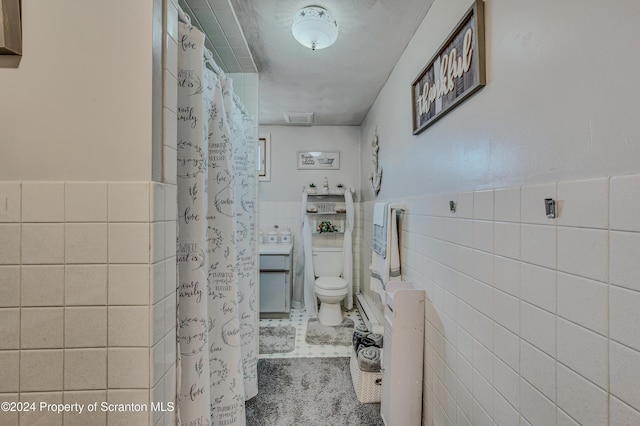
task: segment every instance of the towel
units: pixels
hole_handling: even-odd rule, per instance
[[[359,323],[354,329],[354,334],[355,332],[364,333],[369,333],[369,331],[366,326],[365,324]]]
[[[387,257],[383,256],[375,251],[375,244],[372,239],[372,261],[370,267],[370,290],[377,292],[380,296],[383,304],[386,304],[386,286],[389,281],[398,281],[402,280],[400,268],[400,255],[399,248],[396,209],[387,204],[389,211],[387,218],[388,225],[386,226],[387,244]]]
[[[354,328],[354,330],[352,340],[354,348],[354,351],[357,351],[360,339],[370,334],[370,332],[369,332],[364,324],[360,324]]]
[[[366,347],[358,353],[357,358],[359,370],[367,372],[376,372],[380,371],[381,352],[380,348],[374,347]]]
[[[366,337],[371,333],[367,331],[366,332],[362,332],[354,331],[353,337],[352,339],[354,351],[355,352],[357,353],[358,348],[362,339]]]
[[[356,349],[356,354],[360,354],[358,353],[365,348],[370,347],[375,347],[375,341],[372,340],[367,337],[361,337],[359,341],[358,347]]]
[[[383,346],[383,335],[381,334],[375,333],[371,333],[366,337],[374,342],[375,347],[382,348]]]
[[[389,203],[378,202],[374,204],[373,223],[375,225],[384,226],[386,219],[387,207]]]
[[[372,236],[372,249],[383,258],[386,258],[388,226],[388,212],[390,203],[375,203],[374,208]]]

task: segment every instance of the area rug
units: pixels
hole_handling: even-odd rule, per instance
[[[292,326],[261,326],[259,329],[259,353],[263,354],[284,353],[293,351],[295,347],[295,339],[296,329]]]
[[[340,325],[336,326],[326,326],[320,323],[319,318],[310,318],[308,321],[305,339],[306,343],[312,345],[326,345],[347,346],[352,345],[352,339],[354,326],[354,322],[352,319],[345,317]]]
[[[349,357],[338,358],[297,358],[259,359],[257,368],[259,392],[257,396],[246,402],[247,426],[331,426],[335,425],[346,426],[383,426],[379,403],[360,403],[357,399],[349,371]]]

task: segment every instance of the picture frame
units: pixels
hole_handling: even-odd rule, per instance
[[[297,169],[301,170],[309,169],[338,170],[340,167],[340,158],[339,151],[298,151],[297,156]]]
[[[0,55],[22,55],[22,40],[21,21],[20,0],[0,0]]]
[[[257,156],[258,180],[261,181],[270,181],[271,163],[271,146],[270,134],[260,134],[258,139]]]
[[[483,87],[486,83],[485,44],[484,9],[484,0],[475,0],[473,6],[469,9],[434,55],[412,83],[411,87],[413,135],[419,134]]]

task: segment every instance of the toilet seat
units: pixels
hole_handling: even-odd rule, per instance
[[[326,277],[318,277],[315,281],[315,285],[317,289],[326,290],[341,290],[347,288],[347,281],[339,277],[330,277],[324,276]]]

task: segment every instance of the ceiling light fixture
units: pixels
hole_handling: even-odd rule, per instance
[[[336,21],[328,10],[318,6],[308,6],[298,11],[293,19],[292,32],[296,40],[301,44],[313,50],[326,48],[330,46],[337,40],[338,32],[338,26]]]

